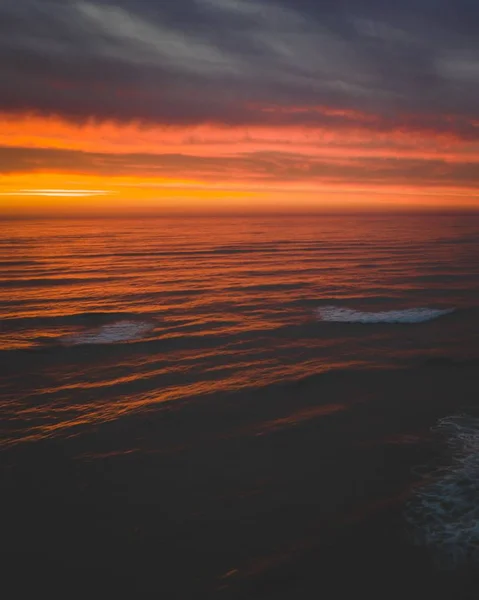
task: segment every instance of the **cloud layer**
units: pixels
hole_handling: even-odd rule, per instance
[[[133,174],[210,181],[230,179],[276,184],[286,181],[369,183],[477,187],[479,135],[479,5],[476,0],[403,0],[395,4],[384,0],[178,0],[174,2],[135,0],[5,0],[0,5],[0,111],[3,124],[0,133],[1,170],[5,174],[41,171],[87,173],[108,177]],[[10,134],[14,122],[22,132]]]
[[[183,0],[172,2],[152,2],[145,0],[21,0],[4,0],[0,7],[0,81],[2,89],[0,108],[6,110],[31,110],[78,119],[94,118],[188,124],[209,121],[230,124],[254,123],[265,119],[264,113],[255,106],[334,106],[372,112],[391,118],[408,114],[459,115],[467,120],[479,119],[479,5],[473,0],[404,0],[395,6],[382,0],[351,0],[318,2],[311,0]],[[311,120],[307,111],[301,114],[283,113],[281,122]]]

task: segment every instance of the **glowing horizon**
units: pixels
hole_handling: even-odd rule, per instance
[[[36,25],[23,14],[19,23],[12,6],[6,12],[20,28],[18,41],[28,59],[13,71],[11,62],[0,67],[16,76],[0,101],[0,215],[44,213],[157,212],[314,211],[351,209],[429,208],[479,209],[479,120],[475,79],[470,77],[478,63],[473,52],[460,54],[471,40],[453,30],[440,44],[429,26],[441,17],[435,12],[425,21],[410,22],[408,13],[363,15],[356,4],[343,13],[329,15],[330,29],[324,27],[321,7],[299,6],[289,0],[196,0],[198,21],[169,23],[169,8],[150,14],[142,3],[73,0],[60,11],[48,6],[39,18],[66,56],[65,60],[36,34]],[[65,39],[61,32],[68,22],[75,39]],[[227,36],[218,39],[217,24],[222,22]],[[230,48],[228,34],[239,47]],[[346,24],[355,34],[346,35]]]

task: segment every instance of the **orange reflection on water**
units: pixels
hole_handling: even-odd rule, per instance
[[[306,408],[292,413],[286,416],[266,422],[254,427],[255,435],[259,436],[270,432],[280,430],[289,427],[297,425],[305,421],[339,412],[347,409],[348,408],[345,404],[333,403],[335,404],[320,405]]]
[[[7,442],[70,435],[89,426],[114,421],[127,415],[157,410],[160,404],[238,391],[244,392],[323,373],[333,368],[357,368],[384,354],[390,330],[315,322],[317,304],[366,305],[365,310],[382,310],[382,301],[389,307],[411,303],[415,306],[443,303],[454,307],[464,301],[464,285],[475,298],[476,270],[477,221],[470,218],[344,215],[340,217],[292,218],[121,219],[6,221],[1,224],[0,248],[2,253],[0,285],[1,348],[15,358],[6,368],[4,386],[12,425]],[[247,435],[265,433],[346,409],[343,404],[329,403],[283,413],[279,409],[259,420]],[[395,328],[394,352],[398,348],[401,358],[424,343],[423,327]],[[108,326],[120,322],[140,322],[140,334],[109,342]],[[451,332],[446,318],[443,325],[430,328],[439,347],[447,347]],[[295,390],[280,388],[278,394],[294,396]],[[107,343],[100,347],[87,338],[94,331],[95,342]],[[444,281],[448,282],[448,295],[444,301]]]

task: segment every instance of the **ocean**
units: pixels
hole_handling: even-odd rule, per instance
[[[478,597],[474,566],[479,545],[479,484],[479,429],[477,407],[479,384],[479,215],[345,214],[341,215],[169,218],[10,220],[0,223],[0,386],[4,515],[8,515],[2,557],[15,586],[76,594],[126,592],[147,598],[275,598],[348,597],[348,584],[373,597]],[[405,583],[421,576],[414,590]],[[386,575],[392,587],[381,587]]]

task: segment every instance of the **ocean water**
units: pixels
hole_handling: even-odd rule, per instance
[[[197,514],[208,514],[210,531],[253,515],[266,528],[249,547],[239,530],[230,530],[231,560],[216,545],[210,567],[226,590],[237,566],[247,558],[237,550],[243,543],[249,555],[268,556],[300,532],[311,531],[312,506],[329,505],[322,490],[313,486],[315,467],[305,458],[323,442],[343,466],[373,439],[388,439],[383,448],[404,447],[425,439],[437,420],[470,406],[475,396],[460,390],[453,406],[428,412],[421,403],[426,398],[452,397],[459,388],[441,373],[462,364],[469,374],[479,358],[479,216],[470,215],[399,215],[239,217],[8,221],[0,224],[0,358],[1,442],[8,460],[6,494],[13,504],[26,496],[42,501],[93,502],[157,503],[156,516],[167,539],[199,538]],[[442,508],[441,501],[427,504],[425,494],[414,499],[414,527],[429,526]],[[184,542],[175,564],[197,564],[201,546]],[[360,503],[359,492],[344,488],[338,486],[330,506]],[[397,368],[412,374],[425,365],[435,372],[394,384]],[[364,480],[390,481],[374,454],[362,458],[376,465],[374,475],[364,475]],[[440,528],[421,536],[430,545],[447,537]],[[289,526],[278,528],[281,506],[290,507]],[[476,512],[470,517],[468,542],[477,534]],[[407,472],[425,459],[420,455],[407,459]],[[250,497],[265,498],[247,509],[238,507]],[[234,454],[236,463],[221,468],[213,465]],[[402,457],[396,465],[404,489],[407,476],[400,470]],[[449,480],[431,490],[450,490]],[[476,428],[473,406],[469,422]],[[464,469],[478,461],[460,462]],[[418,427],[413,426],[416,405]]]
[[[9,365],[3,384],[9,418],[17,422],[3,435],[4,444],[51,435],[69,435],[77,425],[96,424],[172,401],[193,398],[199,395],[263,386],[337,368],[391,366],[435,355],[467,358],[471,348],[470,327],[478,320],[479,274],[479,221],[478,217],[430,216],[417,217],[345,216],[301,218],[237,218],[47,221],[3,222],[0,251],[0,348],[2,363]]]

